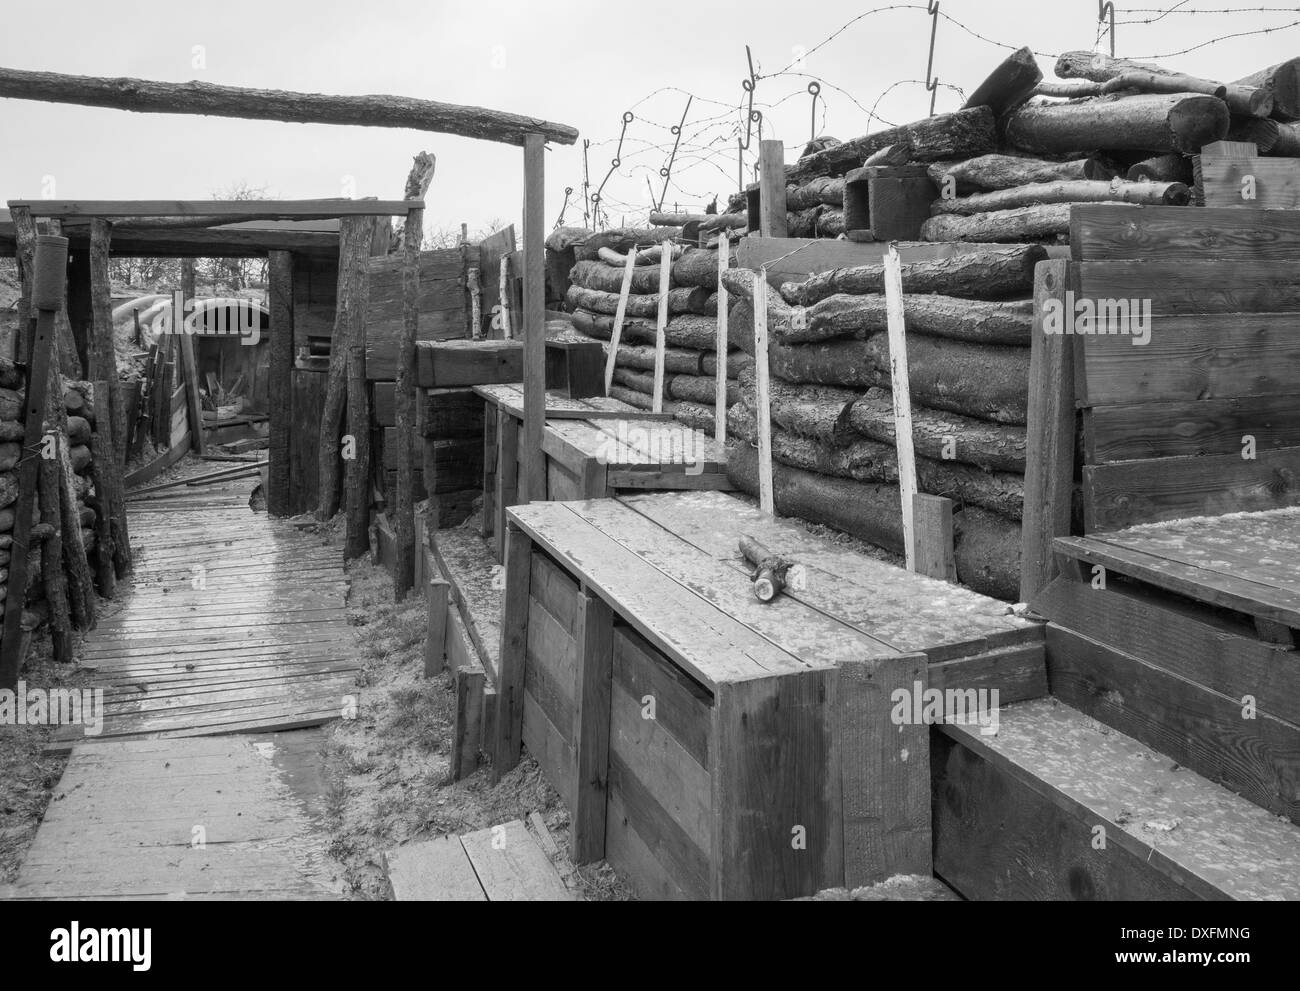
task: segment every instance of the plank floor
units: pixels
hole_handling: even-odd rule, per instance
[[[397,901],[566,901],[575,897],[567,888],[551,857],[520,819],[459,836],[449,835],[396,848],[385,855],[386,870]]]
[[[51,748],[68,750],[73,744],[273,731],[309,727],[337,718],[356,696],[355,675],[360,666],[345,615],[347,584],[340,548],[325,545],[319,537],[249,508],[256,477],[214,484],[178,487],[131,498],[127,512],[136,569],[83,644],[82,663],[97,670],[95,686],[105,690],[102,731],[90,736],[81,725],[59,727]],[[183,475],[214,471],[209,463],[190,463]]]

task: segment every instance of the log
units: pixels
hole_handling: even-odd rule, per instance
[[[569,278],[571,284],[583,288],[616,295],[620,293],[625,269],[608,264],[603,261],[578,261],[570,271]],[[637,294],[646,294],[657,293],[660,275],[660,265],[634,266],[632,278],[631,292]]]
[[[1101,86],[1101,94],[1107,94],[1130,90],[1140,93],[1160,94],[1181,93],[1193,93],[1213,96],[1221,100],[1225,99],[1229,87],[1222,84],[1181,74],[1166,74],[1140,69],[1129,69],[1118,72]]]
[[[0,443],[0,472],[10,472],[17,467],[21,453],[21,444],[14,442]]]
[[[494,110],[388,95],[340,96],[227,86],[195,81],[176,83],[127,78],[105,78],[0,68],[0,97],[105,107],[136,112],[201,115],[277,121],[405,128],[522,145],[527,134],[538,133],[559,144],[574,144],[578,135],[577,129],[539,119]]]
[[[1270,156],[1279,157],[1300,158],[1300,125],[1281,122],[1278,126],[1275,139],[1268,152]]]
[[[679,287],[699,287],[712,292],[716,289],[718,277],[718,250],[702,249],[692,249],[686,251],[673,263],[672,270],[673,285]]]
[[[18,421],[23,415],[23,393],[12,389],[0,388],[0,419],[11,421]]]
[[[935,200],[931,207],[932,215],[952,214],[964,216],[1008,210],[1042,204],[1099,203],[1107,202],[1162,206],[1185,206],[1191,201],[1191,190],[1181,182],[1132,182],[1116,179],[1109,182],[1080,180],[1037,183],[963,197]]]
[[[1226,137],[1231,117],[1225,103],[1212,96],[1184,93],[1126,96],[1110,95],[1079,103],[1027,105],[1011,114],[1005,121],[1006,140],[1018,148],[1035,153],[1062,153],[1095,148],[1197,154],[1202,146]]]
[[[744,370],[753,367],[754,362],[752,356],[736,349],[727,355],[727,375],[729,379],[737,379]],[[716,376],[717,368],[717,355],[713,352],[705,352],[700,355],[702,372],[707,376]]]
[[[932,217],[922,225],[921,240],[937,242],[959,241],[980,242],[1027,242],[1068,238],[1071,206],[1063,203],[1031,206],[966,216],[944,215]]]
[[[775,427],[771,430],[773,458],[785,465],[824,475],[866,482],[898,483],[897,453],[892,445],[868,439],[856,440],[846,445],[834,446]],[[1018,520],[1023,516],[1024,487],[1022,475],[1003,472],[989,472],[958,462],[916,458],[916,471],[919,490],[985,508],[1009,519]],[[754,408],[740,403],[728,412],[728,431],[751,444],[757,441]]]
[[[634,265],[658,265],[662,258],[662,243],[635,251]],[[628,251],[620,252],[607,247],[601,247],[597,249],[595,259],[617,267],[621,272],[626,263]],[[671,258],[675,260],[681,255],[685,246],[674,244],[671,253]]]
[[[962,298],[993,300],[1027,296],[1032,293],[1034,270],[1037,263],[1047,257],[1046,250],[1039,245],[1021,245],[1012,247],[992,246],[947,258],[903,263],[902,267],[904,291],[910,294],[940,294]],[[833,270],[814,275],[802,283],[787,283],[781,287],[781,296],[792,304],[809,306],[838,293],[884,293],[883,264],[873,264]]]
[[[798,212],[819,205],[842,206],[845,181],[843,177],[834,177],[823,176],[814,179],[804,186],[790,186],[787,190],[787,209],[792,212]]]
[[[1008,189],[1032,184],[1076,180],[1111,180],[1116,173],[1097,156],[1063,162],[1057,162],[999,154],[982,156],[962,162],[934,163],[928,170],[931,180],[942,190],[949,180],[958,194]]]
[[[1181,155],[1171,153],[1143,160],[1130,167],[1127,173],[1127,179],[1132,182],[1177,183],[1187,185],[1192,182],[1192,172],[1190,159]]]
[[[616,384],[610,387],[609,396],[638,409],[649,411],[653,411],[654,401],[652,396],[646,393],[620,385]],[[661,412],[669,413],[675,416],[677,411],[677,405],[673,400],[665,399],[662,404]]]
[[[894,144],[882,148],[868,156],[864,161],[862,167],[894,167],[909,164],[912,157],[912,149],[910,140],[905,136]]]
[[[710,407],[686,401],[673,403],[673,415],[677,421],[692,429],[701,431],[710,436],[716,436],[715,417],[714,410]]]
[[[7,358],[0,358],[0,388],[21,391],[24,387],[24,370],[18,366],[11,360]]]
[[[988,107],[995,117],[1000,117],[1022,105],[1032,95],[1035,88],[1044,78],[1031,48],[1025,47],[1014,52],[995,68],[967,100],[962,109]]]
[[[82,444],[74,444],[70,449],[69,453],[70,461],[73,471],[83,475],[92,463],[92,455],[89,446]]]
[[[786,170],[786,182],[800,187],[818,176],[841,175],[862,165],[864,158],[888,146],[907,140],[911,148],[911,159],[915,161],[930,161],[946,159],[963,159],[991,152],[996,147],[997,139],[993,113],[986,106],[940,115],[863,136],[803,158]]]
[[[664,371],[676,374],[701,374],[701,354],[696,351],[669,347],[664,350]],[[655,348],[648,345],[620,345],[617,354],[617,367],[648,370],[653,371],[655,360]]]
[[[1031,343],[1033,308],[1032,300],[1004,301],[966,300],[944,295],[906,295],[905,302],[908,331],[977,343],[1027,346]],[[788,344],[805,343],[845,336],[860,336],[886,329],[886,299],[880,295],[835,294],[808,308],[798,330],[792,326],[776,335],[781,342]]]
[[[593,234],[574,246],[575,260],[598,260],[600,248],[607,248],[621,255],[639,246],[646,247],[660,244],[665,240],[674,240],[681,236],[681,227],[666,227],[662,228],[615,228]]]
[[[572,285],[566,295],[566,301],[571,310],[584,309],[598,313],[613,314],[617,312],[619,297],[617,292],[604,292]],[[699,287],[671,289],[668,295],[668,310],[670,314],[698,312],[705,308],[710,294],[707,289]],[[647,318],[656,317],[658,309],[658,295],[640,294],[628,296],[626,312],[628,316]]]
[[[1273,119],[1286,122],[1300,121],[1300,58],[1293,58],[1235,81],[1236,86],[1257,87],[1270,91],[1273,98],[1273,107],[1270,115]]]
[[[1103,83],[1094,82],[1086,80],[1043,80],[1036,86],[1032,96],[1039,97],[1074,99],[1088,98],[1101,95]]]
[[[668,393],[673,399],[691,402],[704,406],[713,404],[716,396],[716,383],[714,379],[700,375],[677,374],[671,380],[667,388]],[[726,402],[729,407],[740,401],[739,388],[729,382],[726,391]]]
[[[1021,527],[1014,522],[976,506],[969,506],[954,514],[954,550],[959,580],[977,592],[1011,602],[1018,601],[1021,565]]]
[[[91,436],[91,426],[89,420],[82,416],[69,415],[67,419],[67,428],[69,441],[74,444],[84,444],[88,442]]]
[[[324,521],[333,517],[339,506],[339,481],[340,441],[347,399],[348,368],[350,347],[359,334],[364,318],[366,263],[370,253],[373,225],[369,217],[348,217],[341,220],[338,288],[334,327],[318,446],[318,494],[317,519]]]

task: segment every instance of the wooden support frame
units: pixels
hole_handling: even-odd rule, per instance
[[[193,217],[257,218],[267,220],[324,219],[407,215],[410,210],[423,206],[422,201],[353,199],[281,200],[9,200],[9,208],[21,207],[29,209],[33,216],[52,219],[72,218]]]
[[[504,555],[505,583],[504,613],[501,625],[501,643],[498,660],[497,701],[492,779],[494,784],[518,763],[521,754],[525,695],[525,660],[531,577],[532,542],[528,534],[512,521],[505,523]]]
[[[574,636],[578,646],[578,675],[575,687],[574,720],[576,739],[576,794],[571,819],[571,857],[574,863],[588,863],[604,858],[605,848],[614,614],[609,605],[584,585],[579,590]]]
[[[268,488],[267,501],[269,514],[278,517],[292,516],[291,484],[292,406],[292,383],[294,352],[293,271],[293,255],[286,251],[271,251],[268,257],[268,299],[270,316],[269,369],[268,399],[270,419]]]
[[[715,353],[716,357],[714,438],[720,444],[726,445],[726,425],[728,381],[727,372],[729,342],[728,337],[728,292],[722,275],[730,268],[730,242],[725,230],[719,234],[717,249],[718,278],[717,289],[718,311],[716,322]]]
[[[1044,311],[1048,300],[1057,300],[1065,313],[1065,294],[1077,279],[1077,267],[1068,261],[1053,259],[1038,263],[1035,271],[1034,310],[1030,360],[1024,513],[1022,533],[1020,601],[1031,603],[1059,572],[1052,548],[1056,536],[1070,536],[1075,459],[1075,357],[1072,336],[1044,333]]]
[[[611,338],[608,349],[604,377],[605,396],[609,395],[616,363],[618,348],[621,342],[622,331],[626,314],[626,309],[631,289],[636,263],[637,253],[634,246],[629,249],[626,260]]]
[[[788,233],[786,176],[784,143],[779,140],[764,140],[760,142],[759,164],[760,168],[759,193],[760,224],[759,231],[761,237],[786,237]]]
[[[526,135],[524,143],[524,195],[523,265],[524,299],[523,303],[524,367],[523,385],[524,401],[523,445],[520,467],[520,492],[523,502],[546,499],[545,455],[542,448],[545,425],[545,245],[546,228],[544,211],[545,137],[539,133]]]
[[[190,426],[193,451],[201,457],[205,452],[204,445],[202,410],[200,399],[197,363],[193,336],[182,332],[179,336],[180,359],[186,393],[187,416]],[[193,259],[185,259],[182,263],[182,295],[184,300],[193,300],[195,296],[195,273]]]
[[[770,383],[768,341],[768,301],[765,271],[761,270],[753,274],[752,292],[753,306],[755,376],[757,401],[758,462],[760,507],[764,513],[775,514],[770,411]]]
[[[909,571],[917,571],[917,550],[914,514],[914,498],[918,490],[911,412],[910,383],[905,326],[905,317],[900,258],[894,245],[890,245],[884,257],[884,285],[886,297],[891,389],[895,424],[895,437],[906,566]]]
[[[429,578],[427,585],[427,625],[423,659],[424,666],[423,671],[425,677],[432,677],[445,670],[447,658],[446,642],[449,624],[450,583],[440,575]]]
[[[664,373],[666,338],[666,329],[669,318],[669,307],[668,298],[671,285],[672,253],[672,241],[666,239],[661,244],[660,273],[657,314],[654,373],[653,380],[652,411],[657,414],[663,413]],[[630,255],[635,254],[635,246],[628,251]]]
[[[918,492],[912,498],[912,511],[917,572],[937,579],[955,583],[957,579],[954,548],[953,501],[947,498]]]

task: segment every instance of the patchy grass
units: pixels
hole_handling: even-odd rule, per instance
[[[481,829],[539,812],[563,853],[566,849],[568,813],[534,761],[527,757],[492,787],[486,765],[463,781],[451,782],[450,756],[455,718],[454,688],[450,674],[423,678],[423,649],[427,619],[423,601],[410,596],[400,604],[393,601],[392,582],[386,571],[364,560],[351,564],[348,621],[355,631],[364,665],[356,682],[363,690],[358,718],[331,726],[323,752],[326,767],[329,850],[356,898],[391,899],[382,855],[400,844]],[[570,887],[588,899],[617,900],[630,898],[628,887],[606,863],[575,869],[563,858],[557,865]]]

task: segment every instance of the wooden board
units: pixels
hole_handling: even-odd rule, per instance
[[[1300,282],[1294,261],[1267,260],[1231,263],[1197,259],[1173,259],[1157,256],[1151,260],[1084,262],[1080,264],[1080,299],[1150,300],[1153,314],[1159,316],[1270,312],[1275,313],[1293,313],[1300,309]]]
[[[1142,260],[1159,257],[1209,260],[1220,263],[1236,261],[1248,262],[1295,259],[1300,253],[1300,213],[1288,210],[1254,210],[1247,212],[1230,208],[1198,208],[1142,206],[1107,204],[1073,205],[1070,241],[1075,261],[1118,260]]]
[[[396,376],[397,348],[403,325],[402,257],[398,256],[383,256],[370,259],[367,265],[367,292],[365,304],[367,378],[371,380],[393,380]],[[465,336],[465,299],[460,252],[453,248],[420,253],[417,340],[436,341],[459,339]]]
[[[443,836],[432,840],[408,844],[385,853],[385,867],[396,901],[486,901],[487,897],[459,837]]]
[[[480,341],[444,340],[435,342],[417,342],[416,359],[416,381],[421,388],[446,387],[466,387],[493,383],[516,382],[521,378],[523,357],[522,341]]]
[[[1275,395],[1256,398],[1251,396],[1225,399],[1193,399],[1175,402],[1127,403],[1093,407],[1083,411],[1085,455],[1090,464],[1156,458],[1232,454],[1240,457],[1245,436],[1254,437],[1257,451],[1300,446],[1300,395]]]
[[[1225,208],[1285,211],[1300,208],[1300,161],[1287,157],[1269,158],[1231,159],[1202,155],[1200,167],[1206,208]],[[1252,193],[1251,198],[1244,198],[1243,193]]]
[[[571,896],[551,861],[537,844],[521,820],[512,821],[465,835],[459,838],[489,901],[556,901],[571,900]]]

